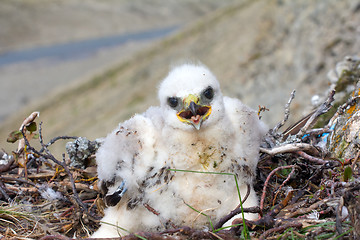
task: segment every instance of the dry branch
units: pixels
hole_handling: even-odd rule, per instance
[[[300,151],[304,151],[311,152],[317,154],[319,153],[317,149],[312,145],[305,143],[295,143],[291,144],[287,144],[279,146],[269,149],[264,148],[260,148],[260,151],[269,155],[272,156],[279,154],[286,153],[291,153]]]
[[[331,90],[327,98],[318,108],[311,116],[304,126],[304,127],[301,128],[297,135],[297,137],[302,137],[305,133],[314,123],[318,117],[325,113],[329,111],[332,106],[333,105],[331,105],[334,100],[335,90]]]
[[[297,91],[293,90],[291,93],[290,97],[288,101],[285,106],[284,117],[284,119],[275,126],[272,130],[272,131],[274,134],[277,133],[277,132],[287,121],[290,115],[290,106],[292,101],[295,97],[295,92]]]
[[[262,234],[260,235],[259,240],[261,240],[265,239],[271,234],[276,232],[280,232],[280,233],[288,229],[289,228],[301,228],[302,226],[303,225],[299,222],[293,222],[295,223],[290,223],[282,225],[282,226],[270,229],[266,231]]]

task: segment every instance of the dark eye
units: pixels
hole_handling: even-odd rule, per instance
[[[214,91],[212,87],[208,87],[203,93],[203,94],[206,98],[210,100],[212,99],[214,95]]]
[[[175,97],[169,97],[167,100],[170,107],[175,108],[177,107],[178,103],[178,99]]]

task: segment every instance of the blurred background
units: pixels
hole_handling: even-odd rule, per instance
[[[33,111],[40,111],[39,121],[43,121],[43,134],[46,142],[57,136],[83,136],[92,139],[103,137],[122,121],[157,104],[157,85],[165,77],[171,66],[187,61],[202,62],[213,71],[221,83],[224,95],[238,98],[255,109],[262,105],[269,109],[261,118],[271,127],[282,120],[284,108],[292,90],[296,89],[296,96],[291,107],[290,124],[310,112],[314,106],[311,100],[316,94],[321,101],[326,96],[329,83],[326,76],[328,71],[347,55],[360,55],[360,2],[353,0],[306,1],[302,0],[197,0],[156,0],[152,1],[138,0],[108,0],[104,1],[88,0],[1,0],[0,8],[0,148],[8,152],[16,149],[16,145],[5,142],[10,131],[18,129],[24,119]],[[60,153],[64,152],[63,144],[56,144],[54,151]]]

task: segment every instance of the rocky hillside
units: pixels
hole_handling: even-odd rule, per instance
[[[40,119],[43,123],[43,134],[47,139],[60,135],[70,135],[85,136],[92,139],[104,136],[120,122],[137,112],[144,111],[148,106],[157,104],[156,93],[157,84],[165,77],[171,65],[184,61],[200,61],[207,65],[218,77],[221,82],[224,94],[239,98],[252,107],[257,109],[259,105],[267,107],[270,111],[266,112],[263,118],[268,124],[272,125],[282,119],[284,106],[292,90],[296,89],[296,97],[292,105],[292,113],[290,123],[311,110],[311,99],[313,95],[324,96],[328,88],[327,71],[346,55],[356,55],[360,48],[360,30],[358,26],[360,19],[360,5],[355,0],[338,1],[334,0],[324,1],[277,1],[258,0],[238,3],[214,13],[192,24],[180,33],[137,55],[122,64],[99,75],[80,85],[74,87],[43,101],[41,105],[33,106],[0,126],[1,147],[7,149],[11,148],[5,141],[7,133],[18,127],[24,117],[34,110],[41,111]],[[64,152],[62,147],[58,152]]]

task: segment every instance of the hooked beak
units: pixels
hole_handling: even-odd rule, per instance
[[[191,124],[195,129],[200,130],[201,125],[203,121],[204,121],[208,118],[211,113],[211,106],[199,104],[200,100],[197,96],[191,94],[183,100],[183,108],[181,111],[177,113],[179,120],[188,124]]]

